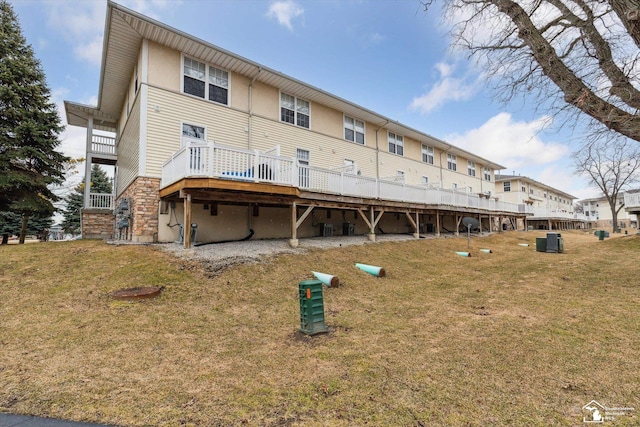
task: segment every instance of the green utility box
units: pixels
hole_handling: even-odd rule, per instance
[[[308,335],[312,335],[320,333],[326,333],[328,329],[325,323],[324,316],[323,293],[323,285],[321,281],[317,280],[307,280],[299,283],[300,320],[300,331]]]
[[[546,252],[547,246],[547,238],[545,237],[537,237],[536,240],[536,251],[539,252]]]
[[[552,233],[547,233],[547,237],[546,250],[547,253],[559,253],[563,252],[563,240],[560,233],[550,232]]]

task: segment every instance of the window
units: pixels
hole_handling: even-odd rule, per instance
[[[310,153],[308,150],[300,149],[296,149],[296,158],[300,167],[299,168],[299,187],[309,188],[310,183],[309,175]]]
[[[468,175],[474,177],[476,176],[476,163],[473,161],[468,160]]]
[[[457,190],[458,186],[457,187],[457,183],[453,183],[452,186],[452,190]]]
[[[365,144],[365,127],[364,122],[347,116],[344,116],[344,139],[355,142],[361,144]]]
[[[402,156],[403,156],[403,137],[390,132],[388,133],[389,151],[391,153],[393,153]]]
[[[228,72],[211,66],[207,67],[204,63],[199,62],[193,59],[185,57],[183,73],[184,75],[183,88],[183,92],[192,95],[205,99],[226,105],[228,105],[229,75]]]
[[[422,161],[429,164],[434,164],[434,148],[423,144],[421,149],[422,153]]]
[[[453,171],[457,171],[457,156],[452,154],[447,154],[447,165],[448,169]]]
[[[205,96],[205,86],[206,68],[205,64],[199,62],[185,57],[184,60],[184,82],[183,90],[185,93],[204,98]]]
[[[524,193],[526,193],[526,186],[524,185],[521,186],[521,191]]]
[[[184,123],[183,122],[182,129],[182,136],[195,139],[200,139],[205,140],[205,128],[200,126]]]
[[[182,146],[184,147],[189,140],[205,140],[205,128],[200,126],[186,123],[182,123]],[[205,169],[205,163],[206,156],[204,151],[204,147],[192,147],[192,149],[188,150],[190,169],[192,173],[195,173]]]
[[[422,176],[421,180],[421,184],[423,185],[427,185],[429,184],[429,180],[428,176]]]
[[[491,181],[491,169],[490,169],[486,167],[483,168],[484,174],[484,180],[487,181]]]
[[[529,194],[533,195],[534,194],[534,190],[535,189],[531,188],[530,187]]]
[[[506,192],[510,192],[511,190],[511,183],[510,181],[507,181],[503,182],[503,191]]]
[[[226,105],[228,102],[229,79],[228,72],[209,66],[209,100]]]
[[[344,171],[347,173],[353,174],[357,174],[358,173],[357,168],[357,166],[354,160],[348,159],[344,159]]]
[[[547,194],[548,193],[544,192],[544,196],[542,197],[547,198]]]
[[[281,109],[281,121],[288,123],[294,124],[300,127],[309,128],[310,106],[309,102],[281,92],[281,99],[280,103]]]

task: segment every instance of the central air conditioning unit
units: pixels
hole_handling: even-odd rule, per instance
[[[320,223],[319,226],[319,232],[321,237],[331,237],[333,234],[333,224],[327,223]]]

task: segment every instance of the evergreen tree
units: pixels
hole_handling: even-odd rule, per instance
[[[64,218],[62,224],[63,229],[66,233],[77,234],[81,233],[80,211],[84,204],[84,178],[83,181],[75,187],[74,192],[66,198],[66,207],[63,214]],[[109,178],[103,169],[98,165],[94,164],[91,171],[91,192],[108,194],[112,193],[112,186]]]
[[[0,213],[0,244],[7,244],[9,236],[17,235],[20,233],[23,222],[22,216],[18,214],[9,212]],[[26,232],[27,235],[33,235],[37,236],[39,240],[44,241],[48,239],[49,230],[53,222],[53,218],[49,215],[40,217],[36,216],[30,217],[27,225]]]
[[[9,212],[19,215],[22,220],[20,237],[22,243],[27,230],[30,216],[41,218],[53,215],[54,209],[53,202],[59,200],[49,187],[64,182],[64,163],[70,159],[55,150],[60,145],[59,134],[63,129],[54,104],[50,99],[50,91],[46,84],[45,76],[40,63],[35,57],[32,47],[27,44],[11,5],[5,0],[0,0],[0,212]]]

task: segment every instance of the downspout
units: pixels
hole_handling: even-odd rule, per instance
[[[443,167],[442,156],[443,154],[448,152],[452,147],[453,146],[445,143],[448,147],[446,150],[442,151],[441,151],[439,156],[440,158],[440,182],[441,190],[443,187]]]
[[[258,71],[251,81],[248,87],[248,121],[247,130],[248,142],[247,144],[248,150],[251,150],[252,132],[252,117],[253,113],[252,104],[252,91],[253,85],[261,72],[262,68],[258,66]],[[250,231],[253,236],[252,209],[252,205],[248,203],[247,216],[247,226]]]
[[[378,132],[387,125],[390,121],[387,119],[384,124],[379,127],[375,132],[376,138],[375,137],[376,149],[376,179],[380,179],[379,166],[379,147]]]

